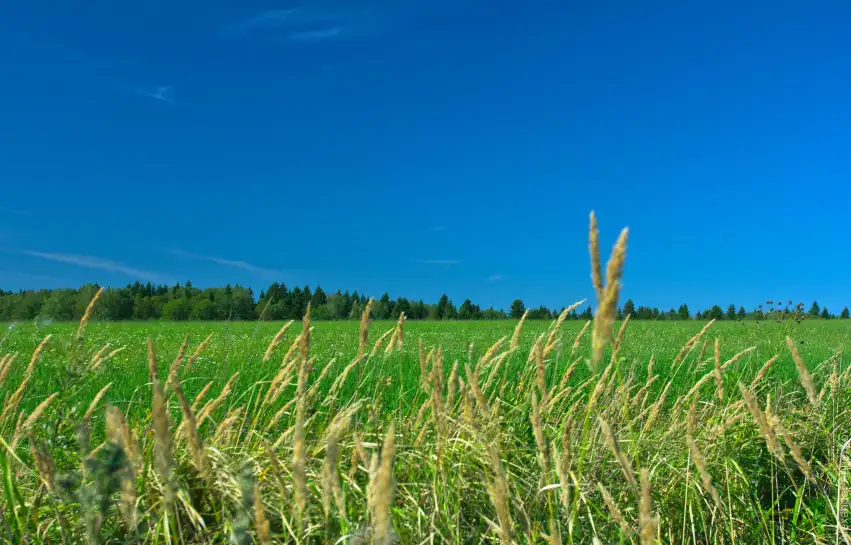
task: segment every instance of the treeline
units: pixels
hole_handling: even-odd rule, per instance
[[[95,317],[104,320],[159,320],[174,321],[197,320],[278,320],[301,319],[310,305],[312,318],[318,320],[336,320],[359,319],[369,299],[366,295],[347,291],[328,294],[319,286],[312,290],[309,286],[288,288],[285,284],[275,282],[256,297],[252,289],[240,285],[199,289],[188,282],[171,286],[136,283],[124,287],[105,289],[95,309]],[[686,304],[664,311],[654,307],[638,306],[629,298],[619,310],[619,319],[628,315],[637,320],[696,320],[831,319],[837,317],[815,301],[806,313],[801,303],[795,305],[769,302],[750,311],[741,306],[729,305],[725,310],[719,304],[693,314]],[[14,292],[0,290],[0,321],[20,321],[40,319],[63,321],[78,320],[99,288],[97,284],[88,284],[76,289],[30,290]],[[512,301],[508,312],[492,307],[484,309],[467,298],[458,306],[444,293],[435,304],[401,297],[394,299],[386,293],[372,302],[371,315],[373,319],[397,319],[402,312],[411,320],[495,320],[521,317],[527,310],[521,299]],[[528,320],[555,319],[564,309],[541,306],[528,309]],[[570,312],[568,319],[584,320],[593,319],[591,305]],[[838,318],[849,319],[849,309],[845,307]]]

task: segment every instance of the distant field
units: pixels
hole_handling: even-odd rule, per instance
[[[80,389],[81,399],[91,399],[106,382],[115,382],[110,391],[111,403],[131,405],[148,379],[146,339],[151,338],[160,356],[160,366],[163,373],[176,354],[186,334],[194,347],[212,332],[210,343],[189,374],[183,378],[187,395],[193,395],[211,380],[219,389],[236,372],[240,373],[235,390],[270,378],[279,370],[282,353],[264,363],[262,357],[267,345],[284,323],[119,322],[89,324],[85,343],[94,350],[110,342],[110,350],[121,347],[125,349],[104,366],[99,377]],[[784,324],[773,322],[718,322],[713,326],[712,337],[720,338],[723,358],[749,347],[756,347],[728,378],[752,375],[767,360],[777,354],[781,355],[768,377],[773,382],[796,380],[796,371],[785,343],[786,334],[794,338],[805,361],[815,364],[848,347],[851,321],[832,320]],[[469,364],[469,346],[472,342],[474,361],[502,336],[511,336],[517,321],[494,322],[410,322],[405,325],[405,341],[402,353],[387,359],[379,358],[368,365],[363,373],[391,377],[403,381],[404,388],[390,388],[382,399],[393,409],[412,410],[408,389],[416,387],[419,374],[417,342],[421,337],[426,348],[441,346],[444,352],[444,366],[447,374],[455,359]],[[634,322],[628,326],[621,355],[625,368],[635,365],[636,380],[646,380],[646,367],[651,355],[655,355],[663,380],[665,370],[689,338],[699,332],[706,322]],[[31,353],[46,334],[55,336],[42,357],[29,392],[30,405],[58,389],[60,378],[55,371],[57,362],[65,357],[62,344],[71,338],[78,325],[57,323],[40,328],[30,324],[16,325],[0,346],[0,353],[17,352],[24,356]],[[314,322],[311,352],[321,367],[333,358],[337,360],[329,372],[328,384],[355,357],[358,346],[358,321],[342,322]],[[523,328],[519,344],[528,350],[539,335],[546,332],[551,322],[529,322]],[[569,321],[564,324],[560,337],[569,348],[585,322]],[[370,347],[384,333],[395,326],[395,322],[373,322],[370,329]],[[555,380],[571,362],[555,356],[548,366],[548,375]],[[692,387],[693,374],[684,372],[672,387],[672,393]],[[282,342],[287,346],[298,334],[302,325],[296,321]],[[584,342],[576,355],[590,355],[589,342]],[[589,376],[584,368],[573,375],[579,383]],[[655,386],[660,388],[665,385],[660,379]],[[140,392],[147,399],[149,392],[145,389]],[[14,381],[17,373],[13,371],[10,378]]]
[[[457,322],[423,322],[370,324],[363,358],[357,358],[361,337],[358,322],[313,322],[309,347],[296,343],[302,326],[294,323],[264,362],[264,353],[283,323],[90,323],[76,341],[77,324],[17,325],[1,337],[0,357],[17,354],[15,361],[0,368],[6,399],[0,421],[1,541],[44,543],[194,543],[279,543],[551,543],[702,543],[831,542],[847,533],[849,508],[844,498],[837,528],[836,482],[849,483],[839,448],[851,434],[851,376],[847,356],[851,320],[793,323],[718,322],[700,336],[706,322],[630,322],[614,358],[608,346],[597,370],[590,369],[591,329],[578,339],[585,322]],[[186,336],[190,342],[172,384],[163,384]],[[159,387],[152,384],[146,339],[154,345]],[[31,354],[48,334],[50,339],[27,375]],[[795,365],[785,337],[790,336],[806,370]],[[211,332],[210,342],[189,368],[190,355]],[[117,349],[121,351],[98,365],[91,362]]]

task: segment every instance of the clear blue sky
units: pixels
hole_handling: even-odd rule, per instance
[[[606,251],[624,225],[632,229],[623,294],[651,307],[740,303],[750,308],[767,299],[818,300],[836,312],[850,302],[848,225],[851,209],[851,3],[844,1],[599,2],[467,0],[142,1],[31,1],[0,4],[0,286],[6,289],[75,286],[89,280],[117,286],[133,280],[191,281],[200,286],[240,283],[260,289],[273,280],[437,300],[443,290],[459,304],[465,295],[484,305],[508,306],[513,297],[558,306],[591,296],[587,250],[587,212],[597,210]]]

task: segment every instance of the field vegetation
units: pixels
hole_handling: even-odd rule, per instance
[[[29,324],[11,328],[0,340],[0,380],[6,397],[0,417],[0,540],[11,543],[504,543],[848,543],[847,460],[842,449],[850,435],[851,371],[846,362],[846,321],[635,322],[617,316],[627,237],[623,231],[605,267],[600,258],[592,215],[590,247],[596,309],[592,321],[567,320],[585,302],[566,308],[554,321],[431,322],[371,321],[371,303],[365,304],[360,322],[312,322],[309,310],[301,321],[278,323],[114,323],[93,321],[102,291],[92,297],[79,323]]]

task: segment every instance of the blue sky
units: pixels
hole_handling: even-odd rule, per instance
[[[263,288],[273,280],[437,300],[440,293],[506,308],[512,298],[558,306],[591,296],[587,250],[588,212],[596,209],[606,250],[624,225],[632,229],[623,292],[638,304],[705,307],[713,303],[754,305],[769,299],[817,300],[837,311],[851,300],[847,238],[851,165],[851,3],[840,1],[597,2],[468,0],[383,0],[67,2],[27,1],[0,4],[0,284],[4,289],[74,286],[90,280],[117,286],[132,280],[191,281],[200,286],[239,283]]]

